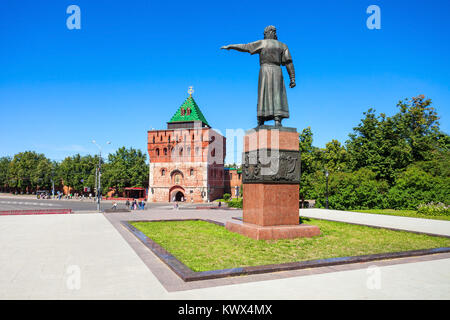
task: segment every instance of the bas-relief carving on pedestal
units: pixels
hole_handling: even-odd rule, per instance
[[[258,150],[243,153],[243,183],[264,183],[297,184],[300,182],[300,154],[298,151],[286,150],[279,150],[261,149]]]

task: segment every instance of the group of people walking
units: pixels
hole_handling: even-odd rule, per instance
[[[131,210],[144,210],[146,204],[144,200],[142,200],[139,202],[135,199],[131,202],[127,199],[125,203],[125,208],[129,208]],[[117,202],[114,202],[111,209],[116,210],[118,206]]]
[[[135,198],[130,204],[130,202],[127,198],[125,205],[128,208],[130,208],[130,210],[144,210],[145,208],[145,201],[143,200],[142,199],[139,203]]]

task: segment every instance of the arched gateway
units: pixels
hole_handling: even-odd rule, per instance
[[[184,201],[185,198],[183,193],[180,191],[176,192],[176,193],[174,197],[176,202],[183,201]]]
[[[169,195],[169,202],[172,202],[186,201],[185,191],[183,187],[176,185],[178,186],[172,186],[174,187],[170,188]]]

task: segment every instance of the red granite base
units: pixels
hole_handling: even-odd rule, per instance
[[[320,229],[316,226],[302,224],[300,225],[288,225],[266,226],[261,226],[240,221],[226,221],[226,227],[229,231],[238,233],[245,236],[258,240],[266,240],[289,239],[297,238],[302,237],[311,237],[315,236],[320,235]]]
[[[255,184],[243,184],[243,222],[263,226],[288,225],[297,225],[299,220],[299,184]]]

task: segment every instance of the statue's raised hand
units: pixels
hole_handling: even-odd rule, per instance
[[[223,49],[230,50],[230,49],[229,45],[225,45],[227,46],[222,46],[221,49]]]

